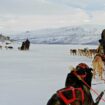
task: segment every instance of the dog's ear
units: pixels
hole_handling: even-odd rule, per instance
[[[89,71],[93,71],[93,68],[89,68]]]
[[[88,73],[92,73],[90,72],[93,71],[93,69],[91,68],[90,68],[86,69],[87,74]]]
[[[73,71],[75,68],[71,65],[68,67],[70,71]]]

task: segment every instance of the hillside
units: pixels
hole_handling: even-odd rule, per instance
[[[9,41],[10,41],[10,37],[8,36],[7,36],[0,34],[0,42]]]
[[[95,26],[83,25],[85,26],[80,26],[68,27],[48,29],[39,30],[33,31],[27,31],[19,34],[12,37],[12,39],[19,41],[22,41],[26,39],[27,38],[29,38],[31,42],[31,43],[38,44],[98,44],[98,40],[100,39],[100,35],[103,29],[103,27],[101,26]]]

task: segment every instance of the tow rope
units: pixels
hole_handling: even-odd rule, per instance
[[[84,80],[75,72],[73,72],[75,76],[79,78],[79,80],[80,78],[82,82],[89,88],[98,96],[99,96],[99,93],[97,92],[86,83],[85,80]],[[100,99],[103,100],[105,103],[105,99],[103,98]]]

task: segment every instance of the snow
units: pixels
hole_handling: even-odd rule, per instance
[[[66,80],[67,73],[69,73],[72,66],[74,67],[78,64],[82,62],[87,63],[90,67],[92,59],[90,58],[85,57],[81,56],[73,56],[69,54],[69,50],[72,48],[77,48],[75,49],[82,48],[97,48],[97,46],[84,45],[45,45],[31,44],[31,47],[29,51],[21,51],[17,49],[20,45],[21,44],[16,44],[14,43],[13,47],[15,48],[11,50],[9,49],[6,50],[4,47],[0,51],[0,105],[46,105],[47,102],[52,95],[59,89],[63,88],[65,84],[65,78]],[[105,85],[103,81],[97,80],[93,80],[92,83],[99,83],[101,82],[103,84],[93,85],[92,84],[92,88],[93,88],[99,93],[105,89]],[[99,105],[104,105],[105,103],[105,102],[101,101]],[[92,92],[94,99],[98,96],[96,95]],[[104,97],[102,98],[105,98],[105,94]]]
[[[28,39],[32,42],[30,43],[39,44],[96,44],[100,43],[97,41],[101,38],[101,34],[104,27],[99,25],[82,25],[78,26],[72,26],[64,27],[56,28],[35,30],[28,31],[14,35],[9,36],[12,37],[10,38],[18,41],[22,41],[26,39],[26,38],[30,38]]]

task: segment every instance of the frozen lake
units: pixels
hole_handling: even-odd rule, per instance
[[[4,48],[0,50],[0,105],[46,105],[46,104],[48,100],[54,92],[59,89],[64,87],[65,81],[67,74],[70,70],[69,71],[69,66],[71,66],[71,65],[75,67],[78,63],[84,62],[91,66],[91,63],[92,59],[86,57],[74,56],[70,56],[69,52],[70,48],[82,48],[86,47],[93,48],[97,48],[97,46],[92,46],[72,45],[31,45],[31,47],[29,51],[19,51],[17,48],[17,44],[14,49],[10,50],[10,49],[7,50]],[[95,88],[97,92],[101,93],[100,92],[104,89],[105,89],[105,84],[101,84],[103,85],[98,86],[94,85],[93,88]],[[105,103],[101,101],[100,105],[104,105]],[[99,86],[100,88],[96,88]]]

